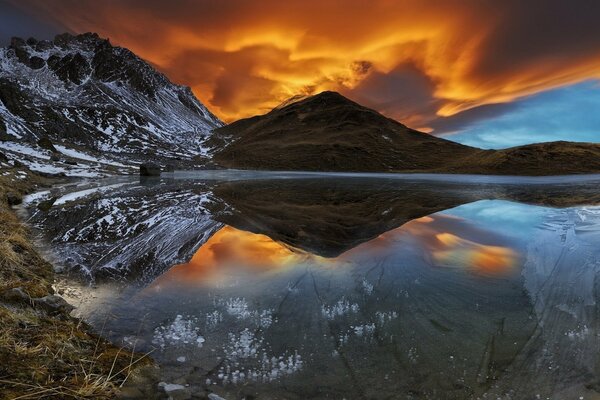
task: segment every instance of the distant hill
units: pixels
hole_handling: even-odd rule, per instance
[[[373,110],[362,106],[335,92],[328,91],[309,97],[296,96],[264,115],[243,119],[215,130],[207,143],[215,149],[212,160],[222,167],[246,169],[269,170],[341,171],[386,172],[437,172],[518,175],[547,175],[600,172],[600,144],[558,142],[536,144],[501,150],[484,150],[463,145],[414,130]]]

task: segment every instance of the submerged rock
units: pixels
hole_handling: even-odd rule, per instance
[[[183,400],[190,399],[192,396],[190,390],[184,386],[180,384],[173,384],[161,382],[157,385],[164,391],[166,395],[168,395],[170,399],[177,400]]]

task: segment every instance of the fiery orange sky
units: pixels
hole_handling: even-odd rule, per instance
[[[339,91],[356,101],[372,107],[414,128],[444,130],[457,119],[474,118],[491,112],[487,105],[510,102],[544,90],[600,77],[600,5],[595,1],[521,0],[433,0],[427,1],[357,0],[335,1],[324,0],[288,1],[274,0],[246,1],[240,0],[224,1],[40,0],[24,1],[10,0],[16,6],[39,19],[76,33],[92,31],[109,38],[115,44],[127,47],[156,66],[175,82],[191,86],[197,97],[226,122],[264,112],[297,93],[312,94],[326,89]]]

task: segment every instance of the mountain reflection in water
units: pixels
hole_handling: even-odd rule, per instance
[[[177,290],[181,287],[188,287],[200,284],[221,286],[231,280],[239,279],[240,274],[272,273],[278,270],[308,263],[324,268],[337,267],[343,268],[347,264],[367,255],[374,260],[381,259],[394,255],[393,242],[409,239],[414,241],[413,245],[421,249],[423,255],[433,267],[460,268],[472,273],[481,274],[505,275],[513,272],[519,258],[518,252],[507,238],[470,223],[464,218],[441,214],[416,219],[345,252],[338,256],[329,258],[319,256],[300,249],[294,249],[265,235],[248,232],[228,226],[224,226],[210,237],[196,252],[188,263],[176,265],[157,278],[145,291]]]
[[[252,396],[263,399],[467,399],[598,398],[600,391],[600,216],[598,184],[540,186],[504,185],[471,185],[373,180],[306,180],[241,182],[164,182],[157,186],[134,187],[74,206],[53,208],[47,215],[36,214],[36,224],[48,224],[54,247],[91,270],[94,275],[115,276],[126,288],[95,308],[87,306],[86,320],[115,342],[150,352],[160,366],[160,379],[167,383],[185,381],[193,393],[215,392],[227,400]],[[108,211],[114,215],[113,224],[103,224]]]

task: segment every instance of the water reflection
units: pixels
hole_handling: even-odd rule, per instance
[[[310,256],[300,251],[294,251],[284,244],[279,243],[264,235],[243,231],[226,225],[212,235],[195,253],[188,263],[176,265],[160,276],[150,285],[149,289],[154,291],[193,285],[203,284],[224,285],[229,280],[234,280],[242,273],[250,274],[266,272],[287,267],[299,263]]]
[[[167,374],[177,369],[176,359],[185,355],[187,365],[196,370],[191,376],[202,377],[204,387],[228,397],[235,396],[241,385],[247,393],[267,398],[393,398],[398,392],[409,398],[438,398],[440,393],[450,394],[449,398],[467,398],[488,391],[523,348],[535,329],[531,304],[523,289],[518,271],[524,244],[474,219],[456,215],[450,210],[414,220],[333,257],[326,258],[290,247],[269,237],[226,226],[213,235],[195,254],[190,263],[176,266],[157,279],[134,303],[136,310],[145,310],[148,326],[145,341],[163,349],[157,355]],[[131,318],[133,310],[127,306],[113,310],[115,314]],[[127,331],[127,318],[121,317],[112,329]],[[130,323],[139,323],[139,317],[133,316]],[[194,345],[200,335],[202,346]]]
[[[168,224],[146,212],[143,221],[157,221],[153,227],[135,219],[132,224],[155,254],[175,254],[189,262],[173,262],[163,268],[150,256],[132,265],[154,272],[139,284],[87,319],[117,343],[137,343],[137,349],[152,350],[161,367],[161,381],[186,383],[194,394],[217,393],[228,400],[252,396],[263,399],[472,399],[597,398],[600,391],[600,298],[600,208],[584,205],[597,199],[597,188],[489,186],[467,187],[413,183],[400,185],[393,182],[231,182],[173,190],[167,186],[158,195],[156,215],[169,215]],[[544,207],[497,199],[508,199],[567,208]],[[125,241],[124,252],[145,247]],[[151,209],[143,200],[139,210]]]
[[[145,291],[178,290],[182,288],[197,285],[212,285],[218,287],[237,281],[242,275],[266,273],[309,263],[322,268],[338,267],[342,268],[363,258],[367,255],[375,260],[394,255],[395,248],[392,243],[408,239],[421,249],[425,258],[429,260],[428,265],[436,267],[461,268],[473,273],[482,274],[505,275],[512,273],[517,264],[519,257],[517,250],[512,248],[515,244],[503,236],[481,227],[477,227],[464,218],[450,215],[437,214],[413,220],[401,227],[391,230],[336,257],[326,258],[298,249],[294,249],[267,236],[237,229],[230,226],[224,226],[210,237],[196,252],[188,263],[176,265],[157,278]]]

